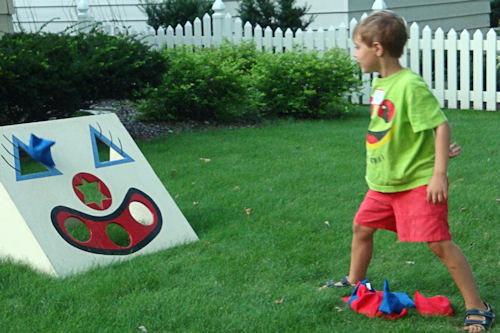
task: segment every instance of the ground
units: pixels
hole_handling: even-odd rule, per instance
[[[253,122],[232,124],[228,123],[202,122],[177,122],[168,124],[156,122],[148,122],[137,120],[138,113],[135,103],[127,100],[104,100],[91,104],[88,110],[82,110],[91,112],[94,114],[101,112],[106,113],[111,112],[115,112],[127,130],[134,139],[153,139],[170,133],[193,130],[218,127],[231,128],[252,127],[255,125]]]

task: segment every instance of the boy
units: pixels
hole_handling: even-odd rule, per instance
[[[425,242],[441,261],[445,264],[463,296],[467,310],[463,329],[473,333],[490,329],[495,316],[490,306],[481,300],[469,265],[465,257],[451,238],[447,218],[448,181],[447,176],[448,158],[454,156],[453,145],[449,146],[451,129],[435,98],[419,76],[401,66],[398,59],[402,54],[407,38],[406,26],[402,18],[390,11],[379,11],[369,16],[358,24],[353,33],[353,37],[356,48],[354,55],[364,73],[378,72],[381,77],[373,81],[371,104],[371,117],[367,138],[367,161],[366,178],[369,190],[354,219],[350,269],[349,275],[338,282],[330,282],[329,286],[342,287],[351,286],[365,279],[373,248],[373,234],[378,229],[385,229],[397,232],[399,241],[416,242]]]

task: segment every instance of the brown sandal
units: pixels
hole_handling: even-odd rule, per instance
[[[342,288],[346,288],[355,286],[355,284],[351,284],[348,280],[348,276],[344,276],[340,281],[335,281],[331,280],[327,281],[326,285],[327,287]],[[336,285],[339,283],[340,283],[340,285]]]
[[[490,304],[486,303],[487,310],[482,310],[474,308],[466,311],[464,326],[464,328],[470,326],[475,325],[479,325],[483,327],[484,331],[488,331],[492,326],[495,318],[495,314],[492,309]],[[482,316],[485,318],[482,320],[472,319],[468,319],[469,316]]]

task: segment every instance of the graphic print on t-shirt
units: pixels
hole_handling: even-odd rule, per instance
[[[371,116],[371,120],[367,135],[366,144],[368,149],[375,149],[388,142],[391,138],[394,132],[396,126],[393,121],[395,112],[395,105],[389,100],[383,99],[384,93],[382,90],[376,90],[374,97],[371,98],[371,110],[370,108]]]

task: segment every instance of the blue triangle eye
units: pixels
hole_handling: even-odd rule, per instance
[[[12,137],[13,142],[16,176],[17,181],[61,175],[62,173],[57,169],[51,155],[50,148],[56,142],[40,138],[32,134],[31,135],[29,146],[13,135]]]
[[[125,163],[134,162],[134,160],[125,152],[121,146],[117,146],[111,139],[105,136],[99,131],[90,125],[89,126],[95,167],[98,168],[110,166]],[[114,153],[111,158],[111,149]]]

